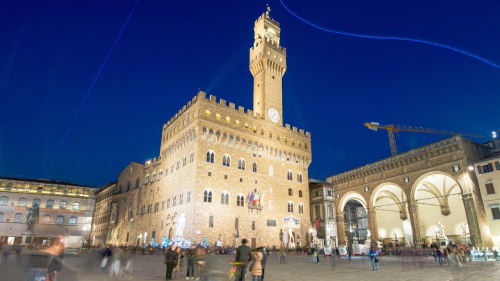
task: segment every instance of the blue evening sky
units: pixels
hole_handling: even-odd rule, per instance
[[[272,7],[271,16],[282,24],[281,45],[287,48],[287,70],[283,80],[284,122],[311,132],[313,157],[308,176],[321,179],[390,156],[387,131],[372,132],[363,126],[364,122],[377,121],[383,124],[400,124],[483,134],[487,138],[474,141],[489,141],[493,130],[500,129],[500,69],[462,54],[438,47],[410,42],[355,38],[321,31],[305,24],[286,11],[279,1],[175,1],[141,0],[117,43],[48,173],[49,167],[59,145],[117,35],[136,2],[132,0],[19,1],[3,2],[0,16],[0,175],[33,178],[46,178],[101,186],[116,179],[119,172],[131,161],[140,162],[158,156],[162,126],[201,89],[211,94],[247,108],[252,108],[253,79],[248,69],[249,49],[252,45],[254,21],[265,11],[267,2]],[[323,27],[341,31],[422,39],[456,47],[500,64],[500,0],[475,1],[400,1],[396,0],[320,1],[282,0],[298,15]],[[416,133],[400,133],[397,143],[400,152],[448,137]]]

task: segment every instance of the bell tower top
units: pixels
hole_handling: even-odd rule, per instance
[[[270,8],[268,5],[267,11],[260,16],[255,22],[254,31],[254,42],[253,46],[250,50],[250,70],[254,78],[254,105],[253,107],[255,115],[279,125],[283,125],[282,118],[283,114],[282,103],[282,78],[286,70],[286,49],[280,46],[280,37],[281,33],[280,24],[269,16]]]

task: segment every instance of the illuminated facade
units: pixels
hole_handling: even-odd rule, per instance
[[[500,156],[497,152],[496,156],[493,156],[476,163],[471,167],[475,172],[478,182],[481,195],[483,197],[484,207],[494,244],[497,249],[500,247],[500,191],[500,179]]]
[[[309,213],[308,168],[311,162],[311,134],[283,123],[282,92],[282,78],[286,69],[286,50],[280,46],[281,31],[279,23],[269,17],[268,11],[255,21],[254,45],[250,50],[250,70],[254,78],[254,110],[247,109],[206,94],[201,91],[169,120],[162,128],[162,136],[159,156],[147,162],[143,167],[127,168],[120,174],[111,203],[106,212],[110,212],[107,229],[105,242],[120,245],[142,245],[154,239],[160,245],[164,236],[174,239],[180,217],[185,219],[182,235],[184,239],[200,244],[204,239],[212,244],[220,238],[223,245],[236,245],[240,239],[247,238],[253,247],[260,245],[279,245],[279,229],[291,233],[296,246],[306,244],[306,234],[310,227]],[[132,183],[133,189],[124,189],[128,182]],[[133,184],[140,178],[138,188]],[[128,175],[140,170],[140,174]]]
[[[327,178],[337,192],[336,213],[339,241],[341,245],[351,244],[353,239],[345,228],[345,206],[354,201],[365,209],[368,221],[367,237],[373,246],[378,241],[386,245],[399,243],[414,246],[427,245],[436,242],[441,245],[440,223],[444,228],[446,240],[465,245],[469,243],[477,247],[491,247],[493,244],[480,190],[480,186],[473,172],[467,168],[478,160],[488,156],[490,148],[458,136],[450,138],[418,148],[348,171]]]
[[[55,181],[0,177],[0,233],[2,241],[17,244],[21,244],[22,234],[26,229],[26,216],[28,212],[26,208],[35,204],[39,204],[39,220],[34,229],[35,235],[33,243],[40,244],[46,244],[60,235],[64,235],[74,242],[86,243],[90,232],[95,200],[94,195],[98,188]]]

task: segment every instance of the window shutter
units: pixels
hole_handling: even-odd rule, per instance
[[[479,166],[477,166],[477,170],[479,174],[480,174],[484,173],[482,172],[482,168],[479,164]]]
[[[496,170],[500,170],[500,161],[496,161],[495,163],[496,167]]]
[[[489,172],[490,172],[494,171],[493,166],[493,164],[492,163],[488,163]]]

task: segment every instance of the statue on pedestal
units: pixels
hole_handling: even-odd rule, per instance
[[[162,247],[162,248],[167,247],[168,247],[169,241],[167,237],[165,236],[163,236]]]
[[[283,245],[284,241],[284,234],[281,228],[280,230],[279,237],[281,245]]]
[[[442,237],[440,238],[447,239],[447,235],[446,237],[444,230],[444,226],[439,222],[437,222],[437,224],[439,228],[438,232],[437,230],[437,235],[439,235]]]
[[[39,214],[39,208],[38,204],[33,204],[31,208],[25,207],[28,211],[28,213],[26,217],[26,222],[27,226],[26,231],[28,233],[33,233],[34,228],[36,223],[38,222]]]
[[[175,237],[178,238],[182,238],[182,233],[183,229],[185,226],[185,213],[181,213],[180,217],[177,219],[177,223],[176,228],[177,226]]]

